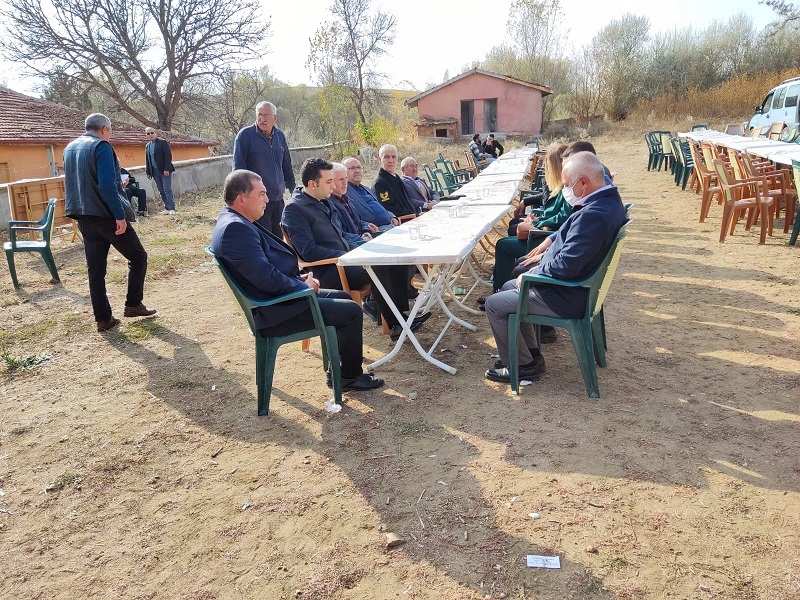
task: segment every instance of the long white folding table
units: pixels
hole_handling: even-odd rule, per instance
[[[793,160],[800,161],[800,144],[762,138],[754,138],[732,135],[713,130],[700,130],[698,131],[681,133],[677,135],[700,142],[706,141],[739,151],[744,151],[781,164],[791,166]]]
[[[426,281],[406,319],[390,301],[389,306],[403,329],[402,333],[390,353],[368,366],[371,370],[395,357],[407,337],[421,356],[431,363],[452,374],[456,374],[456,369],[434,357],[433,353],[451,324],[455,323],[473,331],[477,330],[476,326],[456,316],[446,304],[443,295],[447,291],[450,298],[455,299],[452,284],[453,274],[460,269],[478,242],[512,208],[507,205],[470,206],[463,216],[451,217],[448,207],[440,205],[418,218],[391,229],[339,258],[339,264],[343,266],[362,266],[367,270],[375,287],[385,297],[389,298],[384,287],[373,271],[373,266],[400,265],[415,265]],[[424,349],[410,327],[413,320],[424,306],[428,310],[437,305],[449,319],[430,348]],[[411,239],[411,229],[425,226],[425,234],[418,239]],[[432,265],[429,271],[425,270],[424,265]]]

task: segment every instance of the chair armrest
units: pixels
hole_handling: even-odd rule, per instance
[[[574,281],[570,281],[560,280],[549,276],[538,274],[526,273],[522,275],[523,290],[529,287],[531,283],[557,285],[565,287],[587,287],[586,280]]]
[[[8,222],[9,227],[28,226],[36,226],[45,227],[37,221],[12,220]]]
[[[408,215],[404,215],[397,217],[401,223],[406,221],[411,220],[416,218],[416,215],[410,214]]]
[[[329,265],[333,264],[334,265],[338,264],[338,257],[332,257],[334,258],[323,259],[316,261],[304,261],[300,259],[298,261],[299,267],[303,268],[316,266]]]
[[[309,288],[305,290],[300,290],[274,298],[267,300],[257,300],[248,296],[248,299],[252,302],[254,306],[261,307],[266,307],[309,296],[315,296],[316,294],[313,289]]]

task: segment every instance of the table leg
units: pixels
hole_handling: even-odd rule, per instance
[[[436,281],[441,277],[437,276],[434,280],[426,276],[426,284],[413,306],[409,314],[408,320],[405,320],[400,312],[392,302],[386,302],[403,329],[393,349],[383,357],[367,366],[370,371],[395,357],[407,337],[420,355],[432,364],[452,374],[456,373],[457,369],[433,357],[430,351],[425,351],[410,328],[411,323],[429,294],[439,294],[439,304],[444,306],[445,312],[452,315],[441,300],[440,291],[441,284]],[[385,298],[389,298],[384,287],[374,272],[371,266],[364,266],[373,282],[373,284]],[[449,327],[450,320],[445,328]],[[441,337],[440,333],[437,343]]]

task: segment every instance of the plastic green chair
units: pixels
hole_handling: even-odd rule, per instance
[[[13,220],[9,221],[9,242],[4,243],[4,248],[14,289],[20,289],[15,268],[14,253],[20,252],[39,252],[50,272],[53,282],[58,283],[60,280],[51,248],[51,236],[55,210],[56,198],[50,198],[46,207],[44,215],[39,221],[31,221]],[[24,231],[33,232],[39,232],[42,236],[42,240],[17,240],[17,234]]]
[[[796,141],[800,142],[800,125],[796,124],[792,126],[785,129],[781,136],[781,141],[790,143]]]
[[[336,329],[332,326],[325,326],[316,296],[312,289],[297,291],[268,300],[256,300],[245,293],[209,247],[204,250],[212,257],[244,313],[256,342],[256,371],[258,416],[268,415],[273,378],[278,348],[282,345],[312,337],[319,336],[321,340],[323,368],[331,370],[335,404],[342,404],[342,394],[339,355]],[[269,306],[306,297],[308,298],[316,328],[280,337],[264,337],[256,327],[253,315],[253,308]]]
[[[512,391],[514,395],[519,395],[519,357],[516,351],[522,322],[566,328],[569,333],[583,377],[588,396],[594,398],[599,398],[599,388],[595,363],[602,367],[606,366],[605,352],[606,348],[603,313],[603,303],[614,276],[621,256],[624,238],[626,234],[625,227],[632,221],[628,219],[618,233],[615,240],[604,259],[592,275],[581,281],[564,281],[542,275],[527,273],[522,276],[522,286],[520,290],[517,312],[509,316],[509,367]],[[587,287],[589,291],[585,313],[582,318],[574,319],[541,316],[528,313],[528,303],[530,284],[546,284],[570,287]]]
[[[438,186],[443,192],[439,192],[444,196],[448,196],[452,193],[458,190],[461,186],[447,181],[445,173],[439,169],[433,169],[433,173],[434,177],[437,182]]]
[[[795,245],[800,231],[800,206],[796,212],[795,219],[791,236],[790,235],[789,245]],[[796,189],[800,190],[800,162],[792,159],[792,170]]]
[[[433,169],[427,164],[423,164],[422,166],[429,183],[429,184],[433,190],[443,196],[448,195],[441,187],[434,174]]]

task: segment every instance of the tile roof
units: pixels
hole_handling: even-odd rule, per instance
[[[84,121],[87,115],[83,112],[58,104],[28,96],[0,86],[0,144],[67,144],[84,133]],[[144,146],[147,142],[143,125],[134,125],[113,121],[111,143],[115,144]],[[216,146],[217,142],[190,136],[171,134],[165,136],[171,145],[184,146]]]

